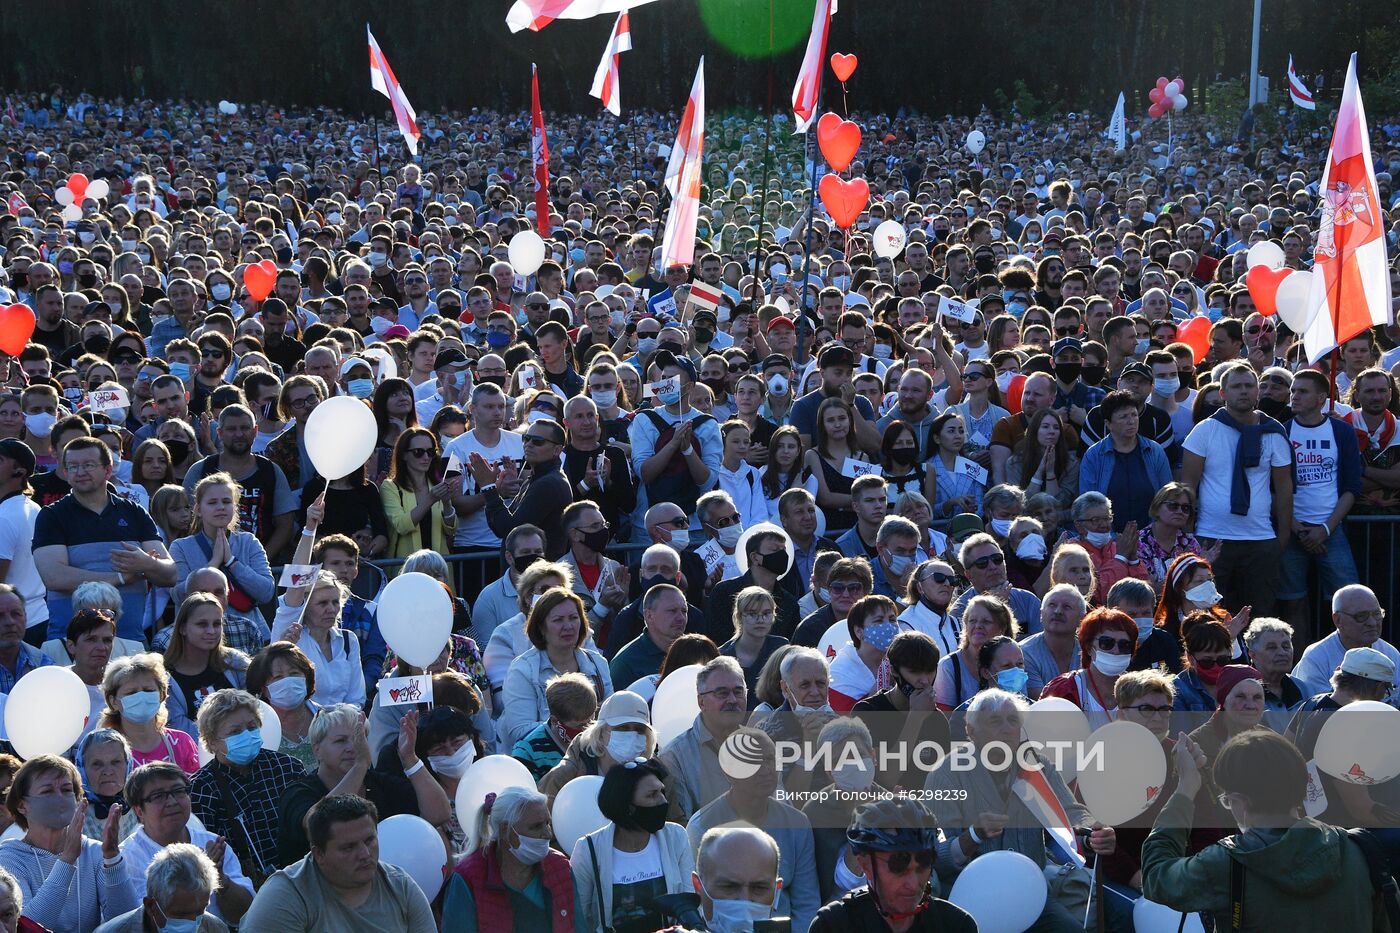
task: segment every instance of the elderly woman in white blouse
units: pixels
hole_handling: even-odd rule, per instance
[[[315,692],[310,699],[320,706],[346,702],[363,707],[366,701],[366,691],[357,635],[339,625],[347,590],[334,573],[322,569],[309,585],[289,589],[279,603],[272,631],[273,640],[292,641],[312,661],[315,671]]]

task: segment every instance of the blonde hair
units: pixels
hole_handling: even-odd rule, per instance
[[[262,721],[262,712],[259,701],[246,691],[235,688],[226,688],[215,692],[205,699],[199,708],[196,721],[201,741],[210,752],[214,752],[213,743],[219,738],[218,729],[228,717],[241,710],[252,712],[260,726]]]
[[[563,580],[563,588],[572,589],[573,576],[568,566],[561,563],[549,562],[540,560],[533,563],[521,573],[517,586],[517,601],[522,613],[529,615],[531,604],[528,594],[532,592],[543,577],[556,577]]]
[[[1114,685],[1114,694],[1115,702],[1119,709],[1130,706],[1149,693],[1161,693],[1171,702],[1175,695],[1174,682],[1172,677],[1154,668],[1127,672],[1119,676]]]
[[[743,613],[753,611],[760,607],[776,610],[776,603],[772,594],[764,588],[756,585],[747,587],[738,593],[735,599],[732,612],[733,632],[734,636],[741,634],[741,618]]]
[[[229,473],[220,471],[204,476],[194,487],[191,503],[192,507],[190,534],[197,534],[201,529],[202,522],[198,514],[198,506],[208,490],[218,486],[226,486],[230,491],[233,502],[233,514],[227,529],[230,535],[238,530],[239,516],[239,508],[242,491],[241,485]]]
[[[1067,543],[1060,546],[1056,551],[1051,561],[1050,581],[1054,584],[1066,582],[1060,575],[1060,570],[1062,563],[1066,558],[1075,557],[1082,558],[1089,567],[1091,586],[1085,598],[1090,599],[1097,588],[1098,577],[1091,558],[1087,550],[1079,544]]]

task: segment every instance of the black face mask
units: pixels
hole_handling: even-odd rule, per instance
[[[105,355],[111,345],[111,339],[102,335],[98,335],[86,339],[83,344],[84,348],[89,352],[99,355]]]
[[[722,377],[703,378],[701,382],[713,391],[717,399],[723,399],[727,393],[726,380]]]
[[[1258,405],[1258,409],[1270,417],[1276,420],[1282,420],[1291,416],[1291,408],[1288,402],[1283,402],[1273,399],[1265,398],[1260,400]]]
[[[713,330],[706,328],[696,328],[694,332],[694,341],[696,345],[704,346],[708,346],[714,338],[715,334]]]
[[[1071,383],[1080,377],[1084,369],[1081,363],[1055,363],[1054,368],[1056,378],[1062,383]]]
[[[644,807],[633,806],[632,822],[635,827],[651,834],[659,832],[665,824],[669,808],[668,802]]]
[[[581,542],[586,546],[596,552],[602,551],[607,545],[611,536],[611,529],[599,529],[601,530],[581,532]]]
[[[768,554],[758,556],[758,562],[760,566],[779,577],[787,573],[790,563],[786,550],[781,550]]]
[[[292,260],[293,252],[289,246],[276,250],[276,257],[278,262],[283,264],[288,263]]]
[[[1107,368],[1103,366],[1083,366],[1081,375],[1083,379],[1087,384],[1096,386],[1102,383],[1107,374]]]
[[[142,301],[144,304],[151,305],[165,297],[164,292],[159,288],[147,286],[143,288]]]
[[[92,288],[96,286],[98,281],[98,276],[94,273],[82,273],[77,276],[77,282],[83,288]]]
[[[669,343],[659,344],[658,350],[664,350],[672,352],[674,354],[681,354],[683,349],[679,344]]]
[[[176,464],[184,462],[189,455],[191,446],[188,442],[172,440],[163,442],[169,451],[171,462]]]
[[[918,454],[917,448],[895,448],[891,450],[889,455],[891,460],[895,463],[904,466],[912,464],[917,460]]]
[[[536,562],[542,560],[544,556],[537,554],[531,554],[514,557],[514,566],[517,574],[523,574],[527,568]]]
[[[28,273],[25,269],[24,271],[11,272],[10,279],[12,287],[17,290],[22,291],[27,289],[28,281]]]

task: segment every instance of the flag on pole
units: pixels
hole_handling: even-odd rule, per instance
[[[538,31],[557,18],[580,20],[602,15],[621,13],[654,0],[516,0],[507,13],[506,22],[512,33],[524,30]]]
[[[827,41],[831,15],[835,12],[836,0],[816,0],[812,30],[792,97],[792,103],[795,116],[795,133],[805,133],[816,118],[821,77],[821,69],[825,66]]]
[[[619,16],[614,26],[608,43],[595,75],[590,95],[601,100],[604,107],[616,116],[620,116],[619,83],[619,57],[621,52],[628,51],[632,49],[628,13],[624,10]]]
[[[1115,143],[1115,151],[1123,151],[1126,147],[1125,96],[1121,91],[1105,135]]]
[[[411,153],[416,156],[418,142],[422,134],[416,123],[416,114],[367,23],[371,87],[390,100],[398,127]]]
[[[1066,811],[1047,778],[1044,770],[1034,770],[1020,768],[1010,788],[1048,833],[1052,844],[1077,866],[1083,868],[1086,863],[1081,844],[1070,822]]]
[[[1303,83],[1295,71],[1291,54],[1288,61],[1288,73],[1289,91],[1293,104],[1302,109],[1315,110],[1316,105],[1312,95]]]
[[[702,55],[666,172],[665,185],[673,197],[663,235],[660,267],[662,272],[674,265],[690,265],[693,261],[699,209],[704,126],[704,76]]]
[[[549,190],[549,152],[540,100],[537,66],[532,63],[532,152],[537,232],[542,236],[549,236],[551,228]]]
[[[1370,140],[1356,73],[1356,53],[1352,53],[1327,161],[1319,187],[1321,214],[1308,307],[1314,313],[1303,337],[1309,362],[1315,362],[1342,343],[1374,326],[1393,322],[1382,205],[1379,198],[1370,145]]]

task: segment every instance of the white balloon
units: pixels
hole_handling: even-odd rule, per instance
[[[307,453],[318,473],[328,481],[340,479],[360,468],[373,453],[378,437],[378,428],[371,408],[358,399],[348,396],[338,396],[327,399],[316,406],[308,420],[304,436]]]
[[[651,705],[653,728],[657,736],[657,749],[661,748],[691,727],[699,711],[696,682],[701,666],[697,664],[682,667],[673,671],[659,684]]]
[[[359,355],[376,366],[376,381],[381,382],[387,379],[397,378],[398,374],[397,363],[391,352],[382,346],[370,346]]]
[[[1250,246],[1247,252],[1247,268],[1253,268],[1258,265],[1262,265],[1270,269],[1278,269],[1285,265],[1286,257],[1281,246],[1271,240],[1263,240]]]
[[[28,759],[43,754],[64,755],[81,736],[91,711],[91,704],[86,685],[70,668],[53,665],[32,669],[17,681],[9,694],[4,710],[5,727],[10,741],[21,758]]]
[[[80,206],[76,204],[70,204],[62,209],[61,216],[64,221],[71,222],[77,221],[81,219],[83,215]]]
[[[527,276],[536,272],[544,261],[546,254],[546,248],[543,239],[534,230],[524,230],[517,233],[511,240],[508,246],[508,259],[516,274]]]
[[[596,800],[604,778],[598,775],[583,775],[568,782],[557,794],[551,813],[554,835],[563,851],[571,853],[579,839],[607,825],[608,821],[601,813]]]
[[[1367,786],[1388,781],[1400,774],[1400,711],[1380,701],[1357,701],[1329,714],[1319,733],[1314,752],[1315,761],[1321,770],[1348,783]]]
[[[1136,933],[1178,933],[1178,929],[1185,933],[1204,933],[1204,929],[1198,915],[1194,913],[1186,915],[1185,926],[1181,927],[1182,913],[1140,896],[1133,905],[1133,925]]]
[[[849,629],[845,620],[839,620],[829,627],[819,640],[817,649],[826,660],[829,666],[839,652],[845,647],[851,643]]]
[[[1315,306],[1311,304],[1311,297],[1313,273],[1309,271],[1294,271],[1281,281],[1276,292],[1277,317],[1294,333],[1300,335],[1305,332],[1321,308],[1320,304]]]
[[[262,739],[262,747],[271,750],[279,750],[282,736],[282,728],[275,709],[268,703],[260,698],[259,702],[261,711],[261,725],[260,732]],[[215,756],[206,746],[202,735],[198,744],[198,753],[201,766],[209,763]]]
[[[1090,749],[1103,748],[1100,763],[1078,772],[1078,787],[1086,805],[1097,819],[1108,825],[1120,825],[1138,816],[1160,796],[1167,774],[1167,760],[1160,741],[1140,724],[1124,720],[1107,723],[1093,732],[1086,742]]]
[[[1004,850],[988,852],[972,860],[957,878],[948,899],[970,913],[976,921],[979,933],[1021,933],[1033,925],[1043,912],[1048,894],[1046,882],[1041,870],[1031,859],[1017,852]]]
[[[981,130],[971,130],[967,136],[965,142],[966,147],[973,155],[977,155],[984,149],[986,142],[985,136]]]
[[[1059,697],[1045,697],[1032,704],[1023,719],[1023,732],[1028,740],[1038,742],[1045,746],[1044,754],[1051,763],[1058,765],[1057,769],[1067,784],[1077,775],[1078,749],[1089,737],[1091,731],[1086,715],[1070,701]],[[1068,742],[1072,745],[1053,744]]]
[[[398,814],[381,821],[378,826],[379,861],[402,868],[419,887],[429,901],[435,898],[443,883],[448,862],[447,852],[437,831],[421,817],[409,814]]]
[[[886,220],[877,226],[874,232],[874,249],[877,255],[886,258],[893,258],[903,249],[906,239],[906,233],[902,225],[897,220]]]
[[[510,756],[497,754],[481,758],[470,765],[459,782],[455,798],[457,819],[467,836],[466,852],[474,851],[477,845],[479,815],[487,794],[498,794],[510,787],[521,787],[534,790],[537,784],[529,771],[522,763]]]
[[[72,190],[65,186],[56,189],[54,197],[59,204],[66,205],[71,205],[74,201],[74,196]]]
[[[84,199],[100,199],[106,197],[110,192],[110,187],[107,181],[99,178],[91,181],[84,194]]]
[[[791,540],[786,531],[780,526],[768,521],[756,523],[745,530],[736,546],[734,555],[736,563],[741,573],[746,573],[748,569],[747,541],[755,534],[761,532],[777,533],[782,535],[790,566],[795,559],[795,551]]]
[[[1172,80],[1167,83],[1163,90],[1164,95],[1169,98],[1175,97],[1182,92],[1182,86],[1179,81]]]
[[[438,580],[422,572],[402,573],[389,582],[378,600],[377,619],[386,642],[396,655],[414,667],[425,668],[439,657],[450,638],[453,615],[453,607],[449,595]]]
[[[1188,104],[1188,99],[1183,93],[1172,98],[1172,109],[1176,111],[1184,110]]]

